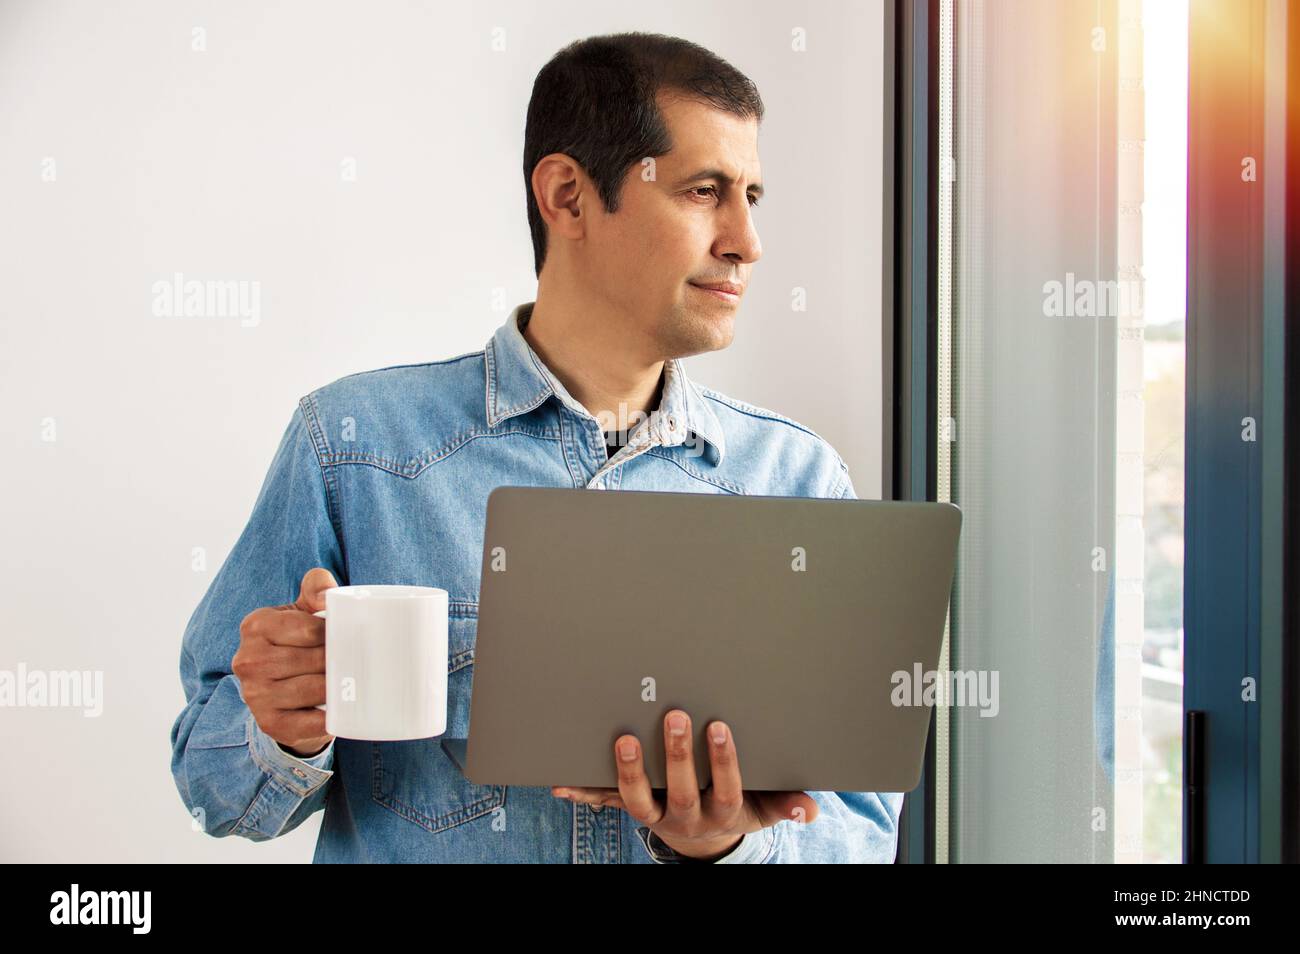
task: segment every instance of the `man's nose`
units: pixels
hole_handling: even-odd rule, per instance
[[[753,221],[752,212],[745,197],[743,207],[727,216],[725,230],[718,240],[718,254],[736,263],[751,264],[758,261],[762,254],[761,244],[758,233]]]

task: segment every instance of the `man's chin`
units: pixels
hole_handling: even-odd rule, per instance
[[[681,357],[721,350],[729,346],[734,339],[735,329],[734,314],[711,313],[693,313],[688,321],[681,325],[668,343],[672,354]]]

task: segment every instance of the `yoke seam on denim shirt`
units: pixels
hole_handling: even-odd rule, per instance
[[[474,351],[443,359],[436,359],[424,362],[419,362],[395,364],[379,368],[369,369],[342,376],[339,380],[391,370],[426,367],[447,364],[482,355],[484,352],[482,348]]]
[[[829,446],[828,442],[822,436],[805,425],[769,409],[756,406],[722,394],[705,387],[700,387],[701,392],[707,397],[746,415],[763,419],[784,423],[815,438]]]
[[[461,432],[441,447],[420,457],[409,459],[404,465],[395,459],[371,453],[341,452],[330,454],[325,466],[334,467],[344,465],[368,465],[407,479],[416,479],[430,467],[447,459],[468,443],[483,438],[503,437],[516,434],[541,440],[558,441],[562,439],[546,430],[537,431],[526,428],[516,427],[503,430],[473,430]]]
[[[772,410],[747,403],[701,386],[700,391],[707,397],[748,416],[785,424],[812,437],[831,453],[842,471],[847,472],[847,465],[843,458],[830,442],[814,430],[792,419]]]

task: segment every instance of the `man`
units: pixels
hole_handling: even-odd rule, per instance
[[[685,711],[665,712],[668,789],[656,794],[645,780],[641,741],[629,734],[615,740],[616,790],[476,786],[465,779],[435,739],[388,743],[333,739],[324,732],[324,630],[324,589],[346,582],[428,584],[450,592],[447,738],[463,738],[467,731],[486,499],[503,484],[730,494],[854,497],[848,471],[834,448],[801,424],[694,384],[678,359],[729,345],[738,307],[761,251],[751,209],[762,192],[756,137],[764,109],[754,84],[728,64],[695,44],[654,34],[620,34],[577,42],[558,53],[536,78],[526,120],[524,170],[538,284],[536,301],[519,306],[481,352],[350,375],[303,397],[285,432],[247,526],[186,628],[180,669],[188,703],[172,727],[173,773],[186,805],[212,835],[265,840],[291,830],[324,806],[315,861],[777,862],[893,860],[901,793],[744,792],[744,744],[721,721],[695,727]],[[701,793],[690,756],[694,743],[708,745],[713,782]],[[616,619],[626,609],[593,603],[591,611]],[[642,612],[672,597],[647,593]]]

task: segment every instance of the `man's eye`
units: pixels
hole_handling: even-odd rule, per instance
[[[694,191],[698,192],[703,191],[713,192],[715,196],[717,193],[717,187],[713,186],[708,186],[704,187],[697,187]],[[751,208],[759,206],[758,200],[754,195],[750,194],[749,197],[749,204]]]

